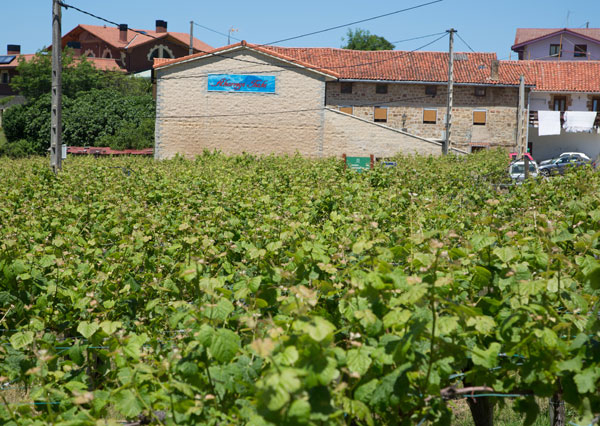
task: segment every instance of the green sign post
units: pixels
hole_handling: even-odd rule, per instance
[[[345,163],[347,167],[353,170],[360,172],[364,170],[368,170],[372,168],[374,159],[373,155],[366,157],[349,157],[344,154]]]

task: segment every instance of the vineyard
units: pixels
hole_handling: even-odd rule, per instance
[[[175,160],[69,158],[58,176],[51,174],[47,159],[1,160],[0,177],[0,424],[149,424],[182,425],[432,425],[453,423],[452,400],[467,399],[477,425],[492,425],[495,411],[509,403],[527,425],[548,418],[548,400],[557,424],[591,425],[600,413],[600,174],[584,169],[559,177],[506,187],[507,156],[497,151],[470,156],[438,158],[414,157],[396,159],[398,166],[359,173],[344,169],[342,161],[206,154],[193,160]]]

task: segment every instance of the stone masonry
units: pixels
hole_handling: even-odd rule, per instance
[[[206,150],[217,150],[229,154],[251,153],[256,154],[300,154],[311,157],[369,154],[380,156],[390,156],[400,153],[440,154],[441,148],[439,144],[396,131],[371,120],[361,120],[343,113],[328,110],[325,106],[326,84],[329,77],[295,66],[280,67],[280,61],[247,49],[223,57],[203,58],[156,69],[157,84],[156,159],[170,158],[179,153],[192,158]],[[207,87],[207,74],[233,74],[272,75],[276,77],[276,93],[248,93],[208,92]]]
[[[402,82],[387,84],[387,94],[376,94],[376,83],[360,82],[352,83],[352,93],[341,93],[341,82],[327,82],[326,103],[330,108],[353,107],[352,114],[370,121],[374,121],[374,106],[387,107],[387,126],[426,138],[440,140],[444,137],[447,94],[446,85],[436,85],[437,92],[435,96],[425,95],[426,84],[417,84]],[[517,115],[518,105],[518,88],[510,87],[485,87],[485,96],[475,96],[475,86],[454,85],[454,102],[451,135],[452,146],[468,151],[474,146],[514,148],[516,144]],[[436,109],[437,118],[435,123],[424,123],[423,114],[424,109]],[[486,125],[474,125],[473,120],[473,111],[486,111]]]

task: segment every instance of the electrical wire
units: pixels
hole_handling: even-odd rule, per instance
[[[476,53],[474,49],[462,38],[458,32],[456,32],[457,37],[469,48],[471,52]]]
[[[409,54],[422,49],[438,41],[447,35],[445,32],[443,35],[433,41],[410,51],[401,52],[401,54],[380,60],[350,65],[327,67],[313,67],[313,69],[325,72],[329,70],[336,69],[354,68],[363,66],[376,64],[398,59]],[[230,59],[246,63],[250,63],[264,66],[265,64],[261,62],[226,56],[218,53],[196,49],[201,53],[215,57]],[[62,7],[71,8],[87,15],[111,24],[116,26],[120,25],[115,22],[99,16],[63,2],[58,2]],[[444,0],[436,0],[431,2],[383,15],[366,19],[371,20],[397,13],[407,10],[411,10],[426,5],[440,2]],[[159,39],[144,32],[137,30],[130,30],[155,39]],[[288,66],[276,64],[277,67],[284,68],[296,69],[296,66]],[[290,59],[291,63],[298,62],[298,60]],[[295,39],[305,35],[294,37]],[[256,45],[259,47],[268,45]]]
[[[444,34],[446,34],[446,32],[438,32],[440,33],[435,33],[427,35],[416,37],[401,40],[390,42],[393,44],[401,43],[420,39],[427,38]]]
[[[218,31],[205,26],[197,23],[193,21],[193,25],[197,26],[204,29],[220,35],[226,37],[233,39],[237,41],[242,41],[241,39],[234,37],[229,34],[222,33]]]
[[[293,40],[330,31],[366,22],[386,17],[405,12],[437,3],[444,1],[442,0],[435,0],[407,8],[384,14],[373,17],[360,20],[344,24],[331,27],[325,29],[299,35],[278,40],[268,43],[261,45],[263,46],[272,45],[287,41]]]
[[[118,27],[120,24],[115,22],[86,11],[79,8],[63,2],[59,0],[58,4],[66,9],[71,8],[79,12],[94,18]],[[158,40],[159,38],[148,34],[144,31],[128,28],[128,30],[132,31],[145,36]]]

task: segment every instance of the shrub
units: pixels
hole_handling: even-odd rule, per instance
[[[114,135],[108,135],[98,139],[96,145],[99,146],[109,146],[113,149],[119,150],[130,149],[137,149],[152,148],[154,145],[154,119],[144,119],[138,125],[134,122],[127,122],[122,125]]]

